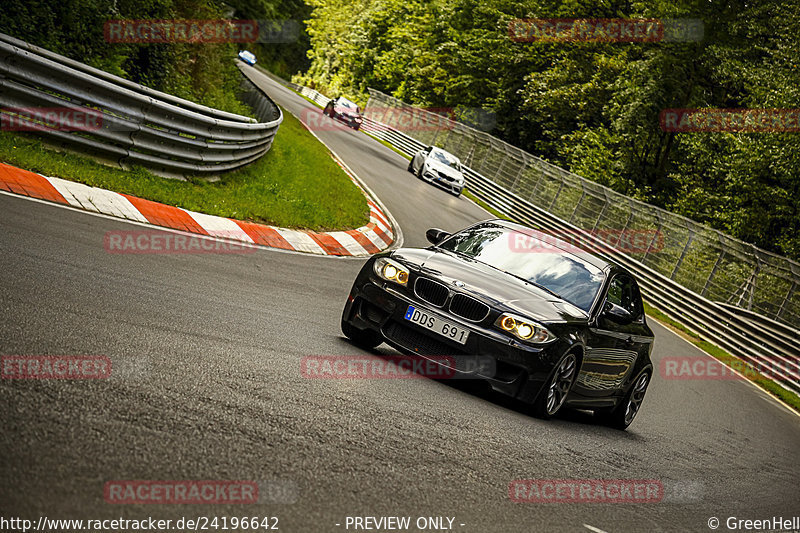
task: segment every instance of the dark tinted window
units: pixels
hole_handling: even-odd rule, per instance
[[[632,314],[635,320],[640,318],[643,311],[638,287],[633,279],[629,276],[622,274],[614,277],[609,285],[606,301],[618,305],[622,307]]]
[[[600,269],[573,254],[550,247],[535,249],[523,249],[515,245],[518,232],[494,224],[479,226],[457,233],[442,243],[440,247],[469,257],[498,269],[546,288],[584,311],[589,311],[604,281],[604,274]]]

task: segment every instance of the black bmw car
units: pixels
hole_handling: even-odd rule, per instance
[[[371,257],[359,273],[344,308],[341,325],[344,334],[360,347],[372,348],[384,342],[405,353],[421,356],[440,364],[453,364],[456,374],[484,379],[496,390],[532,405],[535,415],[549,419],[565,405],[593,411],[611,425],[624,430],[638,413],[654,370],[650,358],[654,337],[645,319],[639,287],[627,270],[533,229],[503,220],[484,221],[454,234],[431,228],[426,235],[432,246],[424,249],[403,248]],[[492,360],[492,365],[461,363],[475,357]]]
[[[345,98],[340,96],[329,101],[323,110],[323,114],[330,116],[333,119],[338,119],[342,121],[350,127],[356,130],[359,130],[363,120],[361,111],[358,105]]]

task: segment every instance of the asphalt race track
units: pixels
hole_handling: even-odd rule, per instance
[[[654,321],[656,374],[640,414],[626,433],[594,425],[589,414],[572,411],[549,423],[530,417],[523,409],[472,384],[425,380],[315,380],[301,377],[300,358],[309,355],[365,354],[342,338],[338,320],[351,283],[363,261],[258,250],[248,254],[124,255],[106,253],[102,244],[106,231],[138,229],[129,223],[3,194],[0,200],[0,355],[107,355],[116,369],[108,380],[0,380],[0,517],[63,518],[277,516],[281,532],[343,532],[346,516],[455,516],[455,532],[520,532],[603,531],[708,531],[709,517],[769,518],[799,515],[800,418],[744,381],[661,380],[657,365],[664,356],[708,357]],[[426,228],[457,229],[489,215],[464,198],[455,198],[406,173],[406,160],[360,132],[337,128],[316,132],[378,195],[402,227],[406,246],[424,246]],[[103,487],[108,480],[276,480],[297,491],[295,502],[237,505],[115,505],[104,502]],[[616,504],[512,503],[507,490],[512,479],[645,479],[663,482],[665,497],[660,503]],[[316,108],[254,70],[247,69],[281,106],[296,114]],[[392,353],[384,344],[375,354]]]

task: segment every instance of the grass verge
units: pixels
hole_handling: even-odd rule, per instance
[[[511,221],[511,219],[500,212],[479,198],[474,194],[467,189],[466,188],[463,192],[464,195],[476,204],[496,217],[496,218]]]
[[[779,399],[798,412],[800,412],[800,397],[792,392],[785,389],[772,380],[756,371],[752,366],[713,344],[704,340],[687,328],[657,309],[645,302],[645,310],[647,314],[662,323],[667,327],[684,338],[722,363],[741,372],[746,378]]]
[[[34,172],[78,182],[208,214],[292,228],[301,228],[319,231],[357,228],[368,223],[369,209],[364,196],[332,158],[328,150],[289,113],[284,112],[284,120],[269,152],[256,162],[242,169],[221,175],[219,181],[210,182],[202,178],[194,178],[184,181],[158,177],[143,169],[123,170],[101,164],[83,156],[53,151],[36,136],[3,132],[0,136],[0,161]]]

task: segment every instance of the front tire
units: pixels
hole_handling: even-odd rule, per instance
[[[650,380],[650,373],[646,371],[640,375],[623,400],[618,406],[604,417],[604,422],[609,426],[617,429],[624,430],[632,423],[639,411],[647,390]]]
[[[563,357],[556,366],[554,371],[547,383],[533,404],[535,416],[544,419],[549,419],[556,415],[564,404],[567,396],[571,389],[577,375],[577,368],[578,362],[576,354],[571,352]]]
[[[383,337],[378,333],[371,330],[362,330],[357,328],[344,320],[342,320],[341,327],[343,334],[357,346],[363,349],[369,350],[375,348],[383,342]]]

